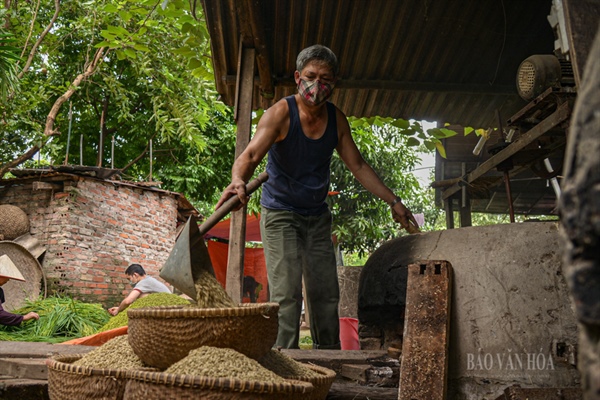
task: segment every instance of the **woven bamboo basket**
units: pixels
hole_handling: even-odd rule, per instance
[[[284,383],[280,383],[253,381],[248,381],[232,378],[219,378],[199,376],[171,374],[156,372],[145,372],[135,371],[130,373],[124,395],[124,400],[159,400],[168,399],[172,400],[189,399],[218,400],[304,400],[310,397],[314,387],[308,382],[289,380]]]
[[[231,308],[198,308],[179,306],[167,306],[132,309],[128,310],[128,325],[129,343],[135,353],[144,363],[163,370],[187,356],[191,350],[204,346],[209,346],[233,349],[253,359],[258,359],[268,352],[275,343],[278,329],[278,319],[277,315],[279,307],[278,303],[250,303]]]
[[[336,377],[336,372],[330,369],[312,364],[303,364],[308,368],[319,374],[320,375],[315,377],[297,376],[285,376],[286,379],[310,382],[314,387],[314,389],[304,400],[325,400]]]
[[[46,364],[48,368],[48,389],[50,400],[122,400],[124,395],[127,371],[121,370],[100,369],[71,365],[85,355],[81,354],[73,354],[55,356],[51,359],[46,360]]]
[[[7,204],[2,204],[0,207],[0,235],[4,235],[2,240],[12,240],[30,231],[30,223],[28,215],[20,208],[16,206]]]

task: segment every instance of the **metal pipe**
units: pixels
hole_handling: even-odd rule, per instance
[[[152,172],[153,164],[153,154],[152,139],[150,139],[149,143],[150,161],[150,174],[149,179],[150,177],[150,182],[154,181],[152,179],[153,170]]]
[[[554,177],[549,180],[552,186],[556,196],[558,200],[559,199],[561,195],[561,191],[560,186],[556,177]],[[550,160],[547,158],[544,159],[544,164],[546,168],[548,173],[553,173],[554,171],[551,164]]]
[[[103,122],[101,117],[100,129],[99,136],[98,155],[98,160],[97,165],[98,167],[102,167],[103,157],[103,142],[104,144],[103,129],[102,130]]]
[[[67,165],[68,164],[69,152],[71,133],[72,125],[72,103],[73,102],[69,101],[69,107],[68,120],[69,118],[68,132],[66,150],[66,154],[65,159],[63,165]]]
[[[80,165],[83,165],[83,134],[81,134],[80,137]]]
[[[505,169],[503,177],[507,194],[507,196],[509,207],[510,222],[515,224],[515,219],[514,212],[512,196],[510,182],[510,178],[509,171]]]
[[[111,169],[114,169],[114,154],[115,138],[113,134],[111,142]]]

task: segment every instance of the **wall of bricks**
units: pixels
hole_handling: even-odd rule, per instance
[[[47,250],[40,260],[47,279],[49,294],[63,294],[88,302],[98,302],[107,307],[117,305],[131,289],[123,271],[132,263],[140,263],[148,274],[158,278],[158,272],[167,258],[174,244],[177,221],[177,199],[175,194],[94,179],[69,176],[62,180],[53,180],[54,189],[35,190],[31,181],[23,180],[0,188],[0,204],[12,204],[24,210],[30,218],[30,232]]]

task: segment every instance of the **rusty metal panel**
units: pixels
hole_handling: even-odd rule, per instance
[[[429,260],[409,265],[406,301],[405,323],[400,372],[399,400],[439,400],[446,399],[447,385],[448,356],[452,269],[451,264],[447,261],[438,261]]]
[[[518,384],[505,389],[503,394],[495,400],[580,400],[583,398],[581,388],[521,388]]]

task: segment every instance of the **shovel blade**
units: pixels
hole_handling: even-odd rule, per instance
[[[175,244],[168,258],[159,273],[160,277],[188,296],[195,300],[197,295],[195,283],[204,269],[214,276],[214,270],[203,238],[199,231],[196,217],[192,215],[188,219]]]

